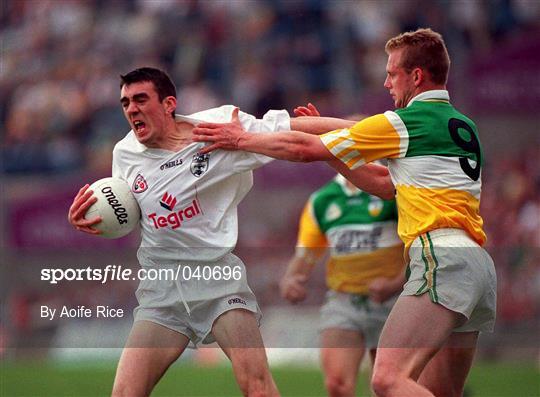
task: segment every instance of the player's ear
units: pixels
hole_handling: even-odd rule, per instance
[[[412,74],[414,85],[417,87],[424,81],[425,77],[424,71],[420,68],[415,68],[414,70],[413,68]]]
[[[175,111],[177,103],[176,98],[172,96],[168,96],[163,100],[163,104],[165,109],[165,113],[168,114],[170,114]]]

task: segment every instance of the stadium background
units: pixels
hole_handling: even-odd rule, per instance
[[[107,395],[117,356],[129,327],[135,284],[128,282],[109,283],[67,282],[52,286],[38,279],[41,267],[119,264],[136,267],[137,234],[115,241],[89,238],[73,231],[66,220],[67,209],[79,186],[110,174],[111,147],[128,131],[118,103],[118,75],[145,64],[167,69],[178,86],[178,111],[185,114],[230,102],[259,117],[268,109],[292,109],[297,105],[314,102],[324,115],[345,116],[357,113],[371,114],[393,107],[384,86],[386,56],[383,50],[386,39],[399,32],[428,26],[444,34],[453,61],[449,83],[453,104],[477,121],[486,156],[482,210],[489,240],[487,247],[495,259],[499,278],[499,314],[496,333],[484,336],[470,383],[471,396],[540,396],[539,358],[540,288],[540,118],[540,2],[535,0],[375,1],[259,1],[251,0],[209,1],[157,0],[149,1],[9,0],[1,2],[0,117],[2,124],[1,194],[0,343],[0,395]],[[306,302],[293,308],[279,297],[277,283],[294,248],[299,212],[310,193],[334,175],[324,164],[299,164],[276,162],[255,172],[255,187],[240,207],[239,254],[247,264],[249,279],[265,314],[262,328],[276,379],[284,395],[325,395],[317,366],[317,308],[324,296],[323,266],[318,267]],[[238,395],[229,368],[213,350],[205,349],[197,353],[189,352],[163,381],[155,395]],[[40,321],[38,309],[42,304],[107,305],[123,306],[128,314],[123,322],[98,323],[94,320]]]

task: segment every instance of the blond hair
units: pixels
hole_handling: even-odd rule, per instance
[[[402,55],[400,66],[409,72],[416,67],[420,68],[428,72],[433,83],[441,85],[445,85],[447,81],[450,64],[450,60],[446,46],[442,37],[440,34],[428,28],[424,28],[411,32],[406,32],[390,39],[385,46],[385,51],[389,53],[394,50],[405,49]]]

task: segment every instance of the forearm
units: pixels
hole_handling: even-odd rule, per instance
[[[237,142],[237,149],[261,154],[278,159],[291,161],[304,162],[323,160],[330,160],[334,158],[332,154],[327,150],[320,140],[318,136],[308,134],[298,131],[289,131],[263,134],[245,133],[239,136]]]
[[[354,121],[336,118],[329,117],[307,116],[292,118],[290,119],[291,126],[291,130],[299,131],[311,134],[319,135],[334,130],[352,127],[358,121]]]
[[[291,276],[295,276],[299,275],[309,277],[314,267],[314,264],[307,261],[302,257],[295,255],[290,261],[287,268],[285,275],[286,277]]]
[[[367,164],[358,168],[351,170],[342,162],[338,160],[328,161],[329,164],[346,178],[360,189],[366,192],[377,196],[385,200],[389,200],[395,197],[395,188],[393,184],[387,168],[376,164]]]

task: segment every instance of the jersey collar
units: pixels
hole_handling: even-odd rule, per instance
[[[177,114],[175,114],[175,120],[178,121],[182,121],[187,122],[195,126],[196,126],[200,123],[204,122],[203,120],[197,119],[189,116]]]
[[[430,90],[421,93],[411,99],[407,105],[408,108],[414,101],[429,101],[431,100],[436,101],[440,101],[449,102],[449,94],[447,90]]]

